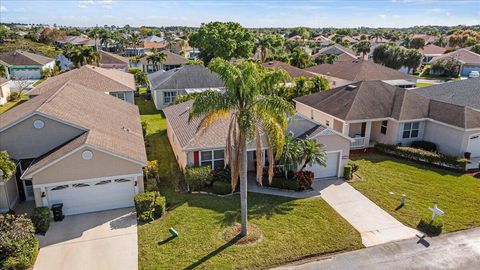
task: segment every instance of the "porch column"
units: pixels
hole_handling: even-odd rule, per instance
[[[343,135],[348,136],[349,136],[349,123],[344,123],[343,128]]]
[[[365,135],[365,146],[367,147],[369,146],[371,133],[372,122],[366,122]]]

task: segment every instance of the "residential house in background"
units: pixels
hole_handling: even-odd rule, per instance
[[[20,50],[16,50],[9,52],[0,52],[0,60],[8,64],[7,66],[10,79],[28,79],[33,80],[42,78],[42,71],[45,69],[49,69],[53,70],[55,64],[55,60],[51,58],[45,56],[24,51]]]
[[[331,127],[336,131],[352,138],[351,149],[362,149],[371,147],[376,143],[410,145],[413,141],[426,140],[436,144],[439,152],[455,156],[463,156],[463,152],[471,152],[473,157],[480,157],[480,105],[478,94],[480,83],[480,79],[471,79],[411,90],[397,87],[381,81],[361,81],[326,91],[294,99],[297,112],[320,123]],[[452,94],[457,91],[461,91],[456,95]]]
[[[317,74],[304,70],[277,60],[271,60],[273,61],[269,61],[262,64],[263,67],[270,68],[276,70],[282,70],[288,73],[291,78],[294,79],[301,77],[309,78],[317,76]]]
[[[40,95],[44,92],[48,92],[50,89],[55,88],[68,82],[72,82],[100,92],[104,94],[109,94],[129,103],[134,104],[134,93],[136,90],[134,78],[132,74],[114,69],[106,69],[89,65],[85,65],[80,68],[72,70],[50,78],[45,81],[41,84],[35,87],[26,94],[30,97],[33,98]]]
[[[150,62],[147,59],[148,55],[141,58],[139,63],[132,64],[132,66],[139,67],[141,67],[142,71],[146,72],[147,73],[152,73],[161,70],[167,71],[171,69],[182,67],[184,65],[188,62],[188,59],[180,55],[173,53],[169,51],[165,50],[166,51],[162,51],[166,56],[165,60],[155,66]]]
[[[208,89],[219,91],[223,91],[224,83],[218,74],[214,73],[207,68],[199,65],[187,65],[180,68],[173,69],[166,71],[161,70],[148,75],[152,93],[153,100],[157,109],[162,109],[174,103],[175,100],[178,96],[202,92]]]
[[[424,55],[422,62],[424,64],[430,63],[430,62],[434,57],[438,57],[443,55],[445,53],[446,49],[446,48],[441,47],[431,44],[429,44],[418,50],[422,53],[423,57]]]
[[[438,61],[447,59],[452,58],[458,60],[460,63],[459,75],[462,77],[467,77],[471,71],[480,71],[480,54],[475,53],[466,48],[463,48],[458,50],[445,54],[441,56],[434,57],[429,63],[433,64]],[[438,74],[438,72],[430,68],[430,74]]]
[[[7,103],[10,92],[9,80],[5,78],[0,77],[0,106],[5,105],[3,104]]]
[[[128,72],[129,66],[129,58],[124,57],[119,55],[103,51],[100,51],[100,66],[101,68],[118,70],[126,72]]]
[[[349,84],[360,81],[370,81],[381,80],[387,83],[404,88],[414,88],[416,85],[417,78],[415,77],[370,61],[359,60],[336,62],[332,64],[323,64],[307,68],[306,70],[316,74],[320,74],[330,81],[330,88],[333,88]]]
[[[209,127],[205,129],[199,127],[202,118],[197,118],[189,121],[189,111],[194,101],[191,100],[186,102],[170,106],[164,109],[165,116],[167,120],[167,134],[178,164],[182,170],[187,166],[202,166],[209,165],[212,169],[223,168],[225,163],[225,151],[229,122],[229,117],[217,120]],[[326,145],[323,149],[327,154],[327,163],[326,168],[317,164],[311,166],[307,166],[306,170],[314,172],[314,178],[340,177],[343,176],[343,167],[348,162],[349,152],[349,147],[352,140],[348,137],[328,127],[306,117],[300,115],[296,115],[290,119],[287,134],[291,134],[296,138],[309,138],[316,141],[317,143]],[[256,141],[249,141],[247,144],[247,170],[254,173],[256,169]],[[262,137],[262,158],[267,166],[267,154],[266,139]]]
[[[141,41],[146,42],[154,42],[158,43],[163,42],[166,40],[162,37],[160,37],[155,35],[151,35],[151,36],[146,37]]]
[[[338,44],[333,44],[333,45],[320,49],[318,52],[312,55],[312,59],[315,59],[321,55],[335,55],[338,57],[337,58],[336,62],[351,61],[358,59],[355,52]]]
[[[143,192],[143,167],[146,166],[147,160],[138,107],[103,93],[104,89],[96,84],[91,84],[94,89],[73,80],[58,81],[36,97],[17,106],[0,115],[0,150],[6,150],[17,165],[16,179],[20,200],[34,200],[37,207],[45,206],[50,208],[54,203],[63,203],[63,214],[68,215],[134,206],[134,195]]]
[[[5,68],[5,73],[6,71],[5,77],[8,79],[10,79],[9,68],[10,64],[7,63],[1,60],[0,61],[0,66],[4,66]]]
[[[83,34],[82,35],[76,36],[68,36],[63,39],[55,41],[56,45],[62,48],[66,46],[67,44],[75,46],[81,46],[96,47],[100,47],[100,40],[96,40],[89,37]]]
[[[328,38],[322,35],[318,36],[313,38],[313,39],[318,46],[322,48],[328,47],[329,46],[333,44],[334,42]]]
[[[150,52],[154,48],[158,50],[162,50],[166,49],[168,45],[165,41],[161,42],[160,42],[143,41],[143,43],[137,46],[125,48],[124,53],[125,57],[137,56],[141,56]]]

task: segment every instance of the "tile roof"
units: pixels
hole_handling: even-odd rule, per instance
[[[434,57],[431,61],[431,63],[434,63],[439,60],[444,59],[452,58],[456,59],[462,63],[465,64],[480,64],[480,54],[477,54],[465,48],[463,48],[458,50],[445,54],[441,56]]]
[[[224,87],[224,83],[218,74],[214,73],[207,68],[199,65],[185,65],[185,66],[167,71],[162,70],[149,74],[148,78],[153,89],[177,89],[200,88],[207,88],[211,87],[213,88]]]
[[[326,75],[343,79],[353,81],[360,81],[364,80],[368,81],[379,80],[396,80],[401,79],[412,80],[416,79],[415,77],[387,67],[369,61],[358,60],[348,61],[336,62],[332,64],[323,64],[307,68],[305,69],[314,73]]]
[[[283,70],[287,72],[290,76],[291,77],[295,79],[302,76],[308,78],[312,77],[317,76],[317,75],[313,73],[296,67],[282,62],[280,61],[275,60],[267,62],[266,62],[261,65],[264,67],[271,68],[277,70]]]
[[[156,42],[144,41],[143,43],[143,47],[147,49],[155,48],[159,49],[163,49],[167,47],[167,43],[165,42]]]
[[[142,163],[146,163],[146,153],[143,138],[138,107],[113,97],[74,82],[70,81],[55,88],[50,88],[40,95],[25,102],[0,115],[0,130],[6,128],[20,120],[35,113],[39,113],[84,129],[85,133],[65,146],[58,149],[40,159],[47,163],[70,151],[73,143],[77,144],[82,143],[95,146],[123,157]]]
[[[446,48],[441,47],[431,44],[429,44],[423,47],[424,48],[419,49],[420,52],[425,55],[426,54],[444,54],[446,50]]]
[[[101,57],[100,64],[103,65],[122,65],[129,64],[129,58],[118,55],[108,52],[104,51],[100,51],[100,59]]]
[[[46,57],[42,55],[32,53],[20,50],[14,50],[16,51],[6,52],[1,52],[0,55],[0,60],[11,65],[42,65],[42,66],[51,62],[55,60],[52,58]]]
[[[38,95],[52,88],[57,88],[69,81],[76,83],[103,93],[114,92],[123,92],[136,91],[134,79],[133,75],[119,70],[107,69],[89,65],[85,65],[80,68],[72,70],[50,78],[45,81],[31,90],[27,94],[31,96]]]
[[[380,81],[362,81],[356,83],[336,88],[330,90],[301,97],[295,99],[295,101],[317,109],[340,119],[347,121],[372,119],[393,118],[399,120],[410,120],[428,118],[452,125],[462,128],[480,128],[480,111],[469,106],[462,105],[451,103],[449,99],[437,100],[421,92],[421,89],[409,90],[396,87]],[[454,89],[459,89],[463,87],[459,85]],[[434,94],[434,88],[429,92]]]

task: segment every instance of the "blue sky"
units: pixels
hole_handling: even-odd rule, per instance
[[[139,26],[143,25],[158,26],[180,25],[193,26],[199,26],[202,22],[217,21],[236,21],[247,27],[293,27],[297,26],[320,27],[357,27],[361,26],[378,27],[407,27],[417,25],[454,25],[463,24],[467,25],[480,24],[480,0],[464,1],[402,0],[366,1],[225,1],[130,1],[112,0],[64,1],[22,1],[0,0],[0,22],[43,23],[74,26],[89,26],[109,24]]]

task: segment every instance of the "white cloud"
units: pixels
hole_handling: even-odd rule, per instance
[[[394,19],[398,19],[402,18],[402,16],[397,14],[394,14],[393,17]]]
[[[5,6],[1,5],[3,6],[0,6],[0,13],[3,13],[8,11],[8,10]]]
[[[387,17],[387,15],[385,14],[380,14],[379,17],[383,19],[386,19]]]
[[[110,9],[112,5],[113,5],[115,1],[111,0],[87,0],[85,1],[78,1],[77,6],[81,8],[87,8],[91,6],[98,5],[104,8]]]

